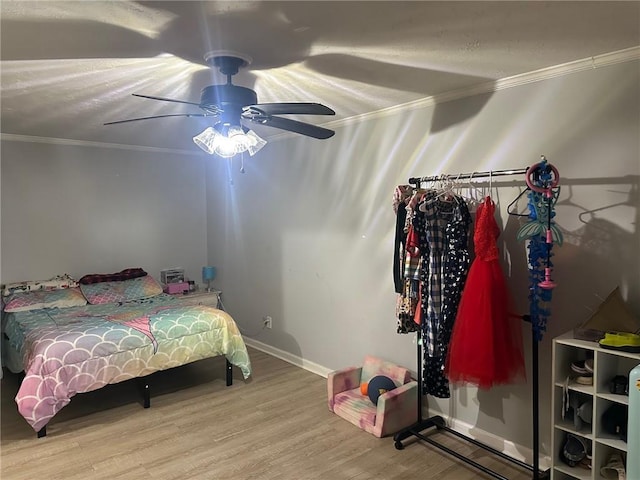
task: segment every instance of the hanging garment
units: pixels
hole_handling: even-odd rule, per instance
[[[394,196],[394,209],[397,215],[396,226],[396,250],[394,254],[394,283],[398,294],[396,305],[397,333],[408,333],[417,331],[418,327],[414,322],[414,318],[418,310],[419,275],[421,262],[417,235],[413,228],[412,221],[419,199],[423,196],[423,191],[416,191],[406,186],[401,186],[396,188]]]
[[[452,383],[471,383],[483,388],[525,380],[525,367],[524,363],[521,327],[518,317],[512,314],[510,296],[503,272],[499,262],[499,251],[496,243],[500,231],[495,219],[495,203],[487,196],[483,203],[478,207],[474,235],[474,244],[476,256],[470,268],[459,306],[449,346],[446,367],[446,375]]]
[[[402,313],[398,318],[400,322],[398,330],[398,333],[403,333],[414,332],[418,330],[420,323],[415,323],[415,316],[419,316],[420,308],[418,308],[420,300],[419,294],[420,280],[421,260],[419,248],[419,240],[413,225],[409,225],[406,243],[404,277],[403,301],[404,309]]]
[[[399,185],[394,190],[392,207],[396,216],[395,242],[393,266],[393,271],[394,285],[396,293],[402,293],[403,287],[403,277],[404,259],[405,245],[407,233],[406,225],[407,213],[406,205],[410,199],[413,193],[413,188],[409,185]]]
[[[461,292],[465,281],[469,263],[468,240],[468,231],[471,220],[464,198],[455,196],[448,200],[440,197],[434,192],[426,194],[414,217],[414,227],[418,235],[421,258],[420,283],[420,302],[422,322],[422,334],[424,350],[422,392],[445,399],[450,396],[449,385],[444,373],[446,354]]]

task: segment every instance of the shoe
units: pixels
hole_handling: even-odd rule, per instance
[[[594,359],[592,358],[588,358],[590,359],[585,360],[584,366],[587,371],[588,372],[592,374],[593,374],[594,370]]]
[[[582,375],[586,375],[593,374],[593,359],[584,360],[576,361],[571,364],[571,370],[576,373]]]
[[[599,341],[599,344],[602,348],[622,351],[630,353],[640,353],[640,335],[622,332],[611,332],[605,334],[605,338]]]
[[[574,379],[578,384],[585,385],[593,385],[593,359],[588,359],[586,360],[582,360],[576,361],[571,364],[571,369],[573,373],[578,374]]]
[[[578,376],[573,379],[579,384],[582,385],[590,386],[588,385],[593,385],[593,376],[581,375],[583,376]]]
[[[560,457],[563,462],[572,467],[575,467],[587,457],[587,446],[582,438],[572,434],[567,434],[565,444],[563,445]]]
[[[613,453],[609,458],[606,464],[600,469],[600,473],[603,478],[608,479],[622,480],[626,480],[626,476],[625,465],[621,455],[618,453]]]

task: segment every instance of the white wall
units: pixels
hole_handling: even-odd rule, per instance
[[[217,207],[209,210],[209,262],[217,266],[227,308],[246,331],[258,332],[263,315],[272,315],[274,327],[257,335],[260,341],[331,369],[359,363],[367,352],[416,368],[414,336],[397,334],[394,313],[395,297],[391,271],[395,221],[391,205],[392,189],[412,176],[525,167],[538,161],[542,153],[559,169],[563,186],[556,219],[566,238],[563,246],[554,248],[556,288],[548,332],[540,345],[541,450],[549,456],[551,339],[583,322],[617,284],[636,313],[640,311],[638,206],[640,106],[638,61],[571,74],[505,90],[384,117],[341,128],[333,139],[321,141],[297,137],[269,143],[257,157],[245,160],[246,174],[239,174],[237,162],[229,172],[224,160],[208,164],[208,202]],[[430,413],[441,412],[523,446],[531,448],[531,385],[518,385],[479,391],[473,388],[456,388],[450,401],[428,398]],[[523,178],[494,179],[492,193],[499,206],[503,233],[500,245],[511,287],[521,313],[528,313],[528,286],[525,246],[514,239],[519,220],[506,214],[506,208],[524,186]],[[524,326],[526,358],[530,359],[531,332]],[[518,204],[523,212],[526,201]]]
[[[157,278],[161,269],[171,267],[184,267],[187,274],[199,281],[202,267],[206,262],[206,247],[207,243],[204,165],[202,157],[104,148],[9,141],[2,140],[1,278],[3,283],[49,278],[54,275],[68,273],[77,277],[90,273],[108,273],[131,267],[141,267]]]

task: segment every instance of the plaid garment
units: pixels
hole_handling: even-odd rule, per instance
[[[447,223],[447,218],[439,215],[438,201],[433,190],[425,197],[420,209],[416,211],[414,228],[418,233],[422,258],[421,281],[423,286],[422,307],[424,312],[423,337],[425,352],[433,356],[436,350],[435,341],[440,320],[441,302],[442,263],[445,247],[445,230]]]
[[[449,342],[457,309],[469,266],[468,235],[471,217],[463,198],[455,196],[454,201],[447,202],[440,199],[432,192],[426,196],[416,213],[414,225],[419,237],[422,260],[421,278],[423,323],[422,328],[424,347],[423,380],[423,393],[443,398],[450,397],[448,382],[444,374],[444,366]]]
[[[108,274],[89,274],[82,277],[78,282],[81,284],[92,284],[105,282],[120,281],[142,277],[148,274],[141,268],[129,268],[116,273]]]

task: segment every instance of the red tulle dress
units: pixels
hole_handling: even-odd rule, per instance
[[[495,204],[488,195],[477,210],[474,236],[475,258],[470,268],[460,301],[448,351],[445,372],[450,382],[475,384],[483,388],[526,380],[526,374],[524,361],[521,323],[517,316],[512,315],[510,295],[499,261],[499,254],[496,242],[500,232],[494,216]]]

